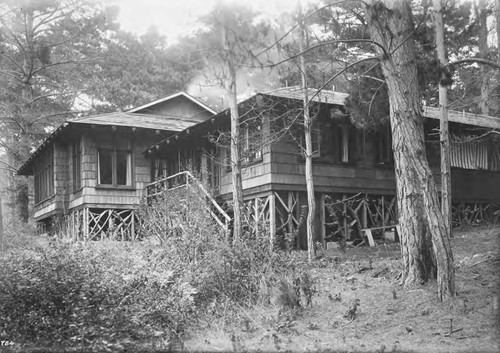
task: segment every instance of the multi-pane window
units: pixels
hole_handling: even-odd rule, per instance
[[[123,186],[132,186],[132,163],[131,152],[126,150],[108,149],[98,149],[98,185],[107,185],[116,187]]]
[[[242,147],[243,145],[242,151],[243,163],[250,163],[262,160],[262,145],[263,141],[262,136],[262,129],[261,125],[252,125],[246,124],[243,129],[243,133],[242,140],[243,140]]]
[[[73,191],[78,191],[82,186],[82,168],[81,157],[82,153],[81,146],[81,141],[76,141],[78,142],[73,143],[72,150],[72,169],[73,187]]]
[[[47,149],[43,154],[35,166],[34,175],[35,199],[35,203],[41,202],[50,197],[54,195],[54,165],[53,150]]]

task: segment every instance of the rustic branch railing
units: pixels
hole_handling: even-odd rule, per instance
[[[147,185],[146,190],[148,200],[169,191],[193,185],[199,188],[206,198],[203,201],[207,202],[208,210],[211,215],[218,224],[227,232],[229,229],[231,218],[221,207],[199,180],[188,171],[184,171],[158,180]]]

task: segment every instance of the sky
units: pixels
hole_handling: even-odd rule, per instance
[[[166,35],[168,41],[173,41],[181,35],[194,31],[197,27],[197,18],[209,12],[217,0],[115,0],[120,9],[119,20],[123,29],[139,34],[143,34],[152,26],[157,27],[161,33]],[[269,16],[273,17],[282,12],[291,10],[296,7],[299,0],[225,0],[227,1],[245,3],[258,10],[264,12]],[[307,2],[307,0],[300,0],[302,2]]]
[[[167,43],[172,44],[179,37],[196,31],[198,18],[206,14],[211,10],[218,0],[109,0],[113,3],[117,4],[120,8],[118,19],[122,28],[139,35],[145,33],[151,26],[155,26],[159,31],[167,37]],[[266,72],[240,74],[238,78],[238,99],[244,99],[259,91],[266,91],[277,88],[279,78],[277,72],[264,71]],[[212,106],[220,109],[226,106],[227,100],[223,98],[226,92],[223,88],[207,83],[206,76],[200,75],[192,80],[185,89],[190,94],[205,101]],[[308,3],[319,2],[319,0],[226,0],[224,1],[245,3],[262,13],[264,17],[272,19],[285,12],[293,11],[296,7],[299,1],[304,5]]]

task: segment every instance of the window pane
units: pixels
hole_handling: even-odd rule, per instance
[[[81,148],[80,141],[79,141],[73,144],[73,156],[72,160],[73,164],[73,190],[75,191],[81,188]]]
[[[117,185],[131,185],[131,178],[130,153],[125,151],[117,151],[116,164],[116,169]]]
[[[113,182],[112,177],[112,151],[108,150],[99,150],[99,184],[110,184],[110,186]]]

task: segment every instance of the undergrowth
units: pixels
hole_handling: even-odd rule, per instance
[[[52,350],[83,350],[87,351],[160,349],[169,350],[182,347],[182,341],[196,326],[223,322],[226,327],[244,322],[240,314],[256,304],[277,308],[281,316],[302,306],[307,306],[314,291],[314,282],[309,275],[306,264],[292,253],[271,251],[267,235],[258,237],[250,235],[233,244],[210,216],[197,190],[189,189],[175,192],[142,206],[140,212],[142,222],[141,241],[136,243],[110,241],[71,243],[56,239],[48,240],[44,246],[28,246],[25,241],[34,243],[35,237],[22,237],[25,242],[15,241],[3,255],[0,262],[0,339],[14,342],[16,347],[22,350],[28,347],[48,347]]]

